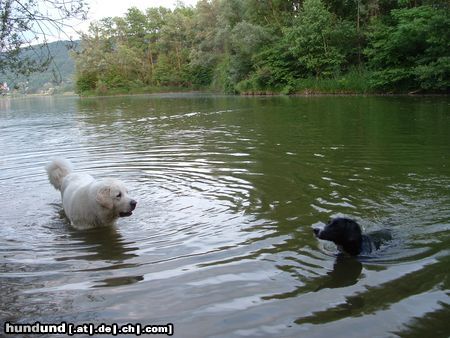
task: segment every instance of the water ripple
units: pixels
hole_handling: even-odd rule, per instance
[[[159,323],[174,322],[176,331],[192,336],[274,335],[298,336],[314,327],[319,333],[350,332],[347,322],[365,326],[368,335],[383,335],[378,326],[367,324],[372,316],[384,322],[391,333],[421,316],[440,313],[446,300],[450,213],[448,163],[448,126],[445,113],[429,116],[425,122],[420,112],[414,115],[423,123],[435,126],[433,134],[426,134],[424,128],[411,127],[410,138],[404,136],[404,124],[415,120],[409,116],[403,123],[391,120],[394,115],[402,121],[401,113],[391,111],[393,103],[386,98],[335,98],[331,107],[322,105],[331,98],[242,98],[168,95],[102,99],[50,98],[10,100],[6,109],[0,113],[2,135],[0,167],[0,291],[5,298],[0,307],[0,318],[13,321],[128,322]],[[138,207],[132,217],[119,220],[116,227],[79,231],[72,229],[63,212],[59,194],[47,182],[44,166],[51,158],[63,156],[71,160],[77,170],[99,177],[112,176],[125,181],[131,195],[138,200]],[[376,254],[358,259],[337,257],[335,244],[316,241],[310,229],[337,215],[353,217],[368,231],[384,227],[392,228],[395,239]],[[424,305],[410,316],[402,314],[401,326],[393,319],[392,310],[420,302]],[[373,114],[365,100],[390,112]],[[393,128],[380,132],[378,118]],[[429,144],[413,143],[414,138],[426,140]]]

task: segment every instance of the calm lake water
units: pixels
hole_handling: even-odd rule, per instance
[[[176,337],[448,337],[450,333],[450,98],[438,97],[233,97],[192,94],[101,98],[50,97],[15,99],[0,98],[0,318],[2,322],[23,323],[138,323],[149,325],[173,323]],[[49,185],[43,166],[58,155],[70,159],[77,170],[99,177],[111,176],[125,181],[138,206],[133,216],[119,220],[115,227],[86,231],[73,230],[64,215],[59,193]],[[335,245],[317,241],[311,227],[321,225],[337,214],[355,218],[366,231],[391,228],[395,239],[370,257],[337,259]]]

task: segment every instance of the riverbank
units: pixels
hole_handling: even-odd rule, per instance
[[[367,73],[349,73],[339,77],[327,79],[318,79],[314,78],[300,79],[294,83],[286,84],[281,84],[273,86],[262,83],[253,79],[244,80],[238,83],[234,88],[224,92],[222,88],[216,88],[208,86],[129,86],[108,88],[104,85],[99,86],[95,89],[79,92],[79,95],[83,97],[102,96],[108,96],[138,94],[149,94],[175,92],[202,92],[227,94],[260,96],[271,95],[322,95],[326,94],[351,95],[381,94],[370,87],[369,81]]]
[[[73,92],[57,93],[53,95],[41,94],[25,94],[9,95],[0,97],[0,101],[3,99],[12,99],[32,97],[66,97],[77,96],[83,98],[108,97],[133,96],[167,94],[190,94],[223,95],[255,97],[274,96],[360,96],[406,96],[417,97],[450,96],[446,93],[432,93],[414,92],[394,93],[372,92],[329,90],[322,90],[319,88],[308,88],[303,90],[299,90],[289,94],[268,90],[255,91],[232,94],[226,94],[208,89],[198,90],[200,89],[186,88],[181,89],[176,87],[174,88],[155,88],[150,91],[141,90],[137,91],[117,88],[113,90],[100,94],[94,91],[84,92],[81,94]]]
[[[107,96],[134,95],[148,94],[171,93],[183,93],[200,92],[204,92],[217,93],[208,88],[190,87],[164,86],[141,86],[139,87],[125,87],[105,88],[80,92],[78,94],[79,96],[84,97]]]
[[[312,95],[448,95],[448,92],[427,91],[421,88],[397,88],[394,90],[383,90],[374,86],[371,80],[372,74],[367,71],[350,71],[350,72],[331,78],[309,78],[299,79],[288,84],[269,85],[257,79],[252,78],[241,81],[231,90],[224,92],[223,89],[204,86],[132,86],[108,88],[105,84],[94,89],[77,93],[82,97],[127,95],[167,93],[178,92],[184,93],[195,92],[201,92],[219,94],[231,94],[247,96],[297,95],[307,96]]]
[[[90,91],[86,91],[78,94],[72,93],[81,97],[102,97],[132,95],[161,94],[178,93],[200,93],[224,95],[251,96],[325,96],[329,95],[334,96],[353,96],[357,95],[372,96],[447,96],[450,94],[443,92],[428,92],[419,90],[407,91],[393,91],[385,92],[373,90],[363,90],[356,88],[351,88],[339,85],[337,86],[330,82],[320,81],[316,85],[310,86],[304,86],[287,91],[278,89],[255,89],[239,91],[232,93],[224,93],[210,88],[186,87],[173,87],[129,88],[116,88],[100,92],[94,90]]]

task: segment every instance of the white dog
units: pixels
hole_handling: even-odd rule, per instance
[[[72,166],[70,162],[64,159],[56,159],[46,166],[46,170],[51,184],[61,192],[63,207],[66,215],[73,226],[79,229],[84,229],[93,227],[110,225],[114,224],[118,217],[126,217],[131,215],[136,206],[137,202],[127,195],[127,190],[121,181],[111,178],[96,180],[88,174],[72,173]]]

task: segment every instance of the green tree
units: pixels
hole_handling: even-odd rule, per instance
[[[210,84],[214,81],[214,73],[218,65],[229,45],[223,38],[228,35],[223,35],[223,27],[220,26],[220,19],[223,12],[221,6],[221,2],[217,0],[210,1],[206,0],[200,0],[197,3],[193,19],[193,43],[190,50],[190,65],[192,77],[192,81],[194,85],[206,86]]]
[[[80,91],[89,88],[102,92],[110,88],[127,88],[145,85],[192,87],[210,87],[227,93],[273,91],[289,93],[304,89],[309,84],[320,89],[316,84],[337,85],[340,91],[358,87],[368,91],[368,65],[373,73],[372,82],[373,88],[407,90],[419,88],[434,91],[448,89],[449,55],[448,5],[439,0],[401,0],[395,1],[375,0],[199,0],[195,8],[180,4],[173,10],[152,7],[144,12],[131,7],[124,17],[100,20],[82,39],[83,51],[77,55],[77,77]]]
[[[369,66],[375,71],[372,78],[373,86],[378,89],[398,91],[403,90],[418,90],[445,91],[450,88],[450,17],[448,13],[448,6],[423,6],[393,10],[390,16],[384,20],[378,20],[373,26],[369,36],[369,45],[366,50],[366,54],[369,60]]]
[[[113,49],[110,37],[110,30],[103,28],[111,26],[111,20],[106,19],[99,23],[93,23],[90,25],[88,34],[83,34],[82,36],[80,50],[73,53],[75,59],[76,71],[76,88],[78,92],[82,92],[95,89],[99,80],[101,80],[109,67],[107,57]]]
[[[165,24],[161,29],[159,44],[160,53],[155,68],[155,80],[158,84],[169,85],[179,85],[184,86],[188,85],[192,82],[189,76],[190,72],[189,63],[190,65],[190,51],[194,40],[193,29],[193,8],[181,6],[177,8],[167,16]]]
[[[151,83],[153,60],[151,47],[154,42],[151,35],[153,33],[149,27],[149,21],[146,14],[135,8],[130,8],[124,17],[106,18],[91,24],[88,33],[82,36],[81,47],[81,52],[75,53],[77,86],[78,91],[95,90],[105,92],[111,88],[127,88]],[[149,14],[154,17],[156,9]]]
[[[247,20],[252,23],[269,27],[273,29],[279,34],[286,27],[290,26],[294,17],[299,13],[302,6],[303,0],[246,0],[245,4]]]
[[[328,77],[338,72],[345,59],[345,55],[336,43],[335,33],[338,27],[337,22],[331,13],[325,7],[321,0],[305,0],[300,15],[296,18],[292,27],[287,30],[286,38],[291,42],[290,52],[297,59],[299,66],[305,70],[305,75],[312,75],[317,78],[324,77]]]

